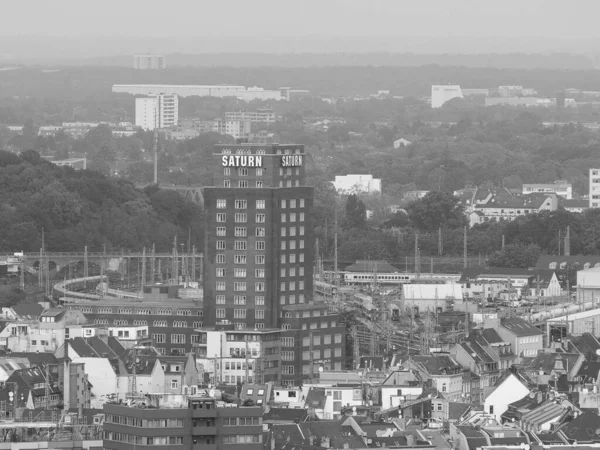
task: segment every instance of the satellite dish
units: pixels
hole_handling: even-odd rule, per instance
[[[321,374],[324,370],[322,366],[321,365],[318,369],[318,370]]]
[[[140,362],[140,358],[138,357],[136,357],[135,362],[138,363]]]
[[[215,391],[214,389],[210,389],[209,394],[210,397],[213,398],[215,397]]]
[[[352,409],[353,412],[356,412],[357,410],[356,406],[353,406]]]
[[[600,356],[600,349],[597,349],[596,351],[596,355]]]

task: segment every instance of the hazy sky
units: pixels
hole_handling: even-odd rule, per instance
[[[150,0],[104,0],[97,2],[82,0],[16,0],[2,2],[2,35],[74,36],[183,37],[187,36],[224,37],[251,36],[328,36],[401,36],[526,37],[543,37],[565,39],[587,39],[600,37],[600,28],[596,25],[600,12],[600,0],[418,0]]]

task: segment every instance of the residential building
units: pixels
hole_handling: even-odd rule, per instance
[[[553,183],[539,184],[522,184],[522,195],[529,195],[535,193],[541,193],[545,194],[552,193],[564,199],[571,200],[572,198],[572,184],[564,180],[558,180]]]
[[[455,98],[463,98],[463,94],[460,85],[432,85],[431,92],[431,108],[438,108],[442,107],[445,103]]]
[[[167,94],[159,93],[161,94],[150,94],[145,97],[139,97],[135,99],[135,125],[145,130],[164,129],[176,127],[178,123],[178,99],[177,95]]]
[[[0,344],[3,343],[8,348],[15,352],[54,352],[64,343],[65,339],[75,336],[82,336],[86,327],[87,319],[81,311],[72,311],[58,308],[43,311],[37,320],[15,321],[8,324],[0,333]]]
[[[184,355],[192,351],[193,344],[199,341],[199,335],[195,330],[203,327],[204,311],[202,301],[194,295],[190,298],[184,298],[184,290],[176,285],[145,286],[144,300],[142,304],[137,298],[112,298],[108,297],[91,302],[87,300],[69,299],[64,301],[66,307],[73,310],[78,310],[85,314],[89,321],[97,325],[116,328],[113,333],[117,338],[121,332],[121,339],[127,340],[126,334],[135,331],[137,339],[145,340],[144,332],[147,332],[157,350],[163,355]]]
[[[563,377],[567,380],[576,380],[579,373],[585,363],[585,357],[579,353],[567,353],[563,352],[551,353],[544,352],[538,354],[535,358],[529,361],[522,369],[525,374],[538,385],[546,385],[553,386],[556,390],[560,390],[556,382]]]
[[[83,366],[85,374],[92,386],[93,399],[91,403],[94,408],[102,407],[104,403],[113,399],[124,399],[129,390],[129,373],[124,362],[120,357],[124,354],[125,350],[114,337],[103,338],[99,337],[83,338],[79,337],[67,340],[62,347],[56,351],[56,356],[61,359],[66,356],[70,359],[72,364],[79,364]]]
[[[135,402],[130,406],[123,404],[105,404],[103,409],[105,414],[104,429],[104,449],[122,450],[133,444],[141,446],[151,445],[168,446],[175,446],[184,450],[219,450],[229,448],[229,444],[243,444],[246,450],[263,450],[262,407],[239,407],[231,404],[227,405],[216,402],[214,398],[190,395],[149,395],[140,403]]]
[[[281,308],[280,326],[281,330],[281,383],[288,386],[301,385],[318,380],[320,373],[330,371],[340,371],[344,369],[346,357],[346,329],[344,324],[339,322],[339,314],[330,312],[328,304],[323,303],[286,305]]]
[[[10,375],[6,381],[3,390],[13,392],[13,396],[16,408],[40,409],[43,408],[55,408],[63,404],[62,392],[59,386],[58,377],[52,376],[49,370],[41,366],[17,370]]]
[[[425,381],[418,371],[410,368],[393,370],[381,384],[381,406],[382,412],[391,408],[401,406],[418,398],[423,393]]]
[[[21,320],[19,321],[28,320],[38,320],[39,316],[41,315],[45,308],[37,303],[21,303],[8,307],[2,307],[2,319],[7,320]]]
[[[277,118],[273,110],[266,108],[261,109],[257,109],[256,111],[250,111],[242,110],[244,111],[227,112],[223,115],[226,121],[235,121],[257,123],[262,123],[271,124],[276,122]]]
[[[508,370],[503,377],[499,379],[491,392],[486,396],[484,404],[484,411],[495,417],[496,420],[500,421],[502,414],[508,410],[508,405],[528,395],[530,391],[528,384],[529,380],[523,376],[516,370]]]
[[[381,193],[382,189],[382,179],[374,179],[372,175],[365,175],[351,174],[353,175],[336,176],[333,185],[338,193],[349,195],[350,194],[366,194]]]
[[[247,120],[246,121],[238,120],[220,119],[216,119],[213,123],[212,127],[212,131],[220,134],[227,135],[231,136],[236,139],[248,139],[252,131],[252,122]]]
[[[485,326],[490,328],[494,328],[503,340],[510,343],[513,352],[518,358],[529,357],[533,357],[537,356],[539,352],[543,350],[543,331],[519,317],[512,317],[501,319],[486,319]]]
[[[230,85],[176,85],[154,84],[136,84],[130,85],[116,84],[112,86],[112,92],[117,93],[128,93],[134,95],[167,94],[182,97],[194,96],[205,97],[217,97],[221,98],[230,97],[234,97],[240,100],[248,102],[254,100],[285,100],[288,98],[283,97],[281,90],[268,90],[258,87],[250,87]]]
[[[534,193],[521,196],[493,197],[485,203],[479,203],[475,204],[472,211],[469,215],[470,226],[492,220],[513,220],[518,217],[541,212],[542,211],[554,211],[558,209],[558,197],[554,194],[544,194]]]
[[[485,340],[481,335],[477,335],[471,334],[468,339],[452,347],[450,352],[454,360],[458,362],[464,369],[474,373],[479,380],[479,398],[476,398],[475,393],[471,387],[471,400],[476,404],[483,404],[485,398],[500,376],[499,359],[494,349]]]
[[[164,55],[133,55],[133,68],[140,70],[155,70],[166,69],[166,63]]]
[[[600,207],[600,169],[594,168],[589,168],[589,208],[595,208]]]
[[[447,401],[454,402],[461,400],[463,389],[463,367],[457,362],[448,353],[436,353],[432,355],[422,356],[413,356],[403,364],[403,367],[417,371],[422,379],[430,382],[432,386],[440,392]]]
[[[308,414],[313,414],[320,420],[339,420],[342,416],[342,407],[348,407],[359,406],[363,405],[363,390],[359,387],[345,387],[337,386],[335,387],[310,387],[306,397],[305,407],[308,407]]]
[[[281,352],[281,329],[235,329],[233,323],[217,323],[214,328],[205,328],[198,330],[199,336],[199,342],[194,344],[194,351],[197,362],[210,377],[210,383],[217,385],[237,385],[241,383],[262,383],[273,382],[279,384],[280,380],[280,367],[282,359],[287,358],[289,354]]]
[[[570,212],[575,213],[582,213],[589,209],[589,199],[577,199],[565,200],[559,199],[559,206]]]

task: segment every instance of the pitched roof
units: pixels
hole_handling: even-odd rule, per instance
[[[117,358],[118,356],[108,345],[102,338],[95,336],[90,338],[84,338],[78,337],[67,340],[70,346],[80,357],[95,358]]]
[[[44,307],[37,303],[18,303],[20,304],[13,305],[12,308],[16,315],[22,319],[38,319],[44,310]]]
[[[449,409],[448,420],[459,420],[472,406],[471,404],[467,403],[449,402]]]
[[[323,409],[325,405],[326,401],[326,390],[323,388],[319,388],[311,387],[306,397],[305,404],[310,407],[317,409]]]
[[[53,365],[58,364],[58,361],[54,354],[45,352],[11,352],[8,356],[11,358],[24,358],[28,360],[31,366],[46,365]]]
[[[595,383],[598,381],[598,377],[600,372],[600,362],[591,362],[585,361],[582,365],[580,369],[577,374],[578,377],[583,377],[583,383]]]
[[[541,370],[546,374],[550,374],[555,368],[557,360],[560,360],[565,370],[568,370],[574,366],[580,357],[580,355],[575,353],[540,353],[527,364],[527,366],[530,370],[538,372]]]
[[[341,422],[337,421],[313,421],[296,424],[281,424],[273,425],[272,430],[274,440],[275,438],[276,449],[285,450],[290,450],[293,448],[304,447],[308,445],[319,448],[323,441],[329,441],[328,448],[365,448],[364,441],[354,431],[351,426],[343,426]]]
[[[600,442],[600,433],[597,432],[600,430],[600,416],[597,414],[588,412],[584,412],[560,429],[565,434],[569,440],[580,442]]]
[[[549,269],[551,264],[556,264],[557,270],[563,262],[568,265],[572,265],[576,263],[583,267],[588,262],[592,267],[600,263],[600,256],[586,255],[571,255],[567,256],[561,255],[562,256],[550,255],[540,255],[538,259],[536,264],[536,268],[543,269]]]
[[[569,350],[578,352],[582,354],[589,361],[597,359],[597,352],[600,348],[600,343],[595,336],[590,333],[584,333],[580,336],[574,336],[569,338],[568,342],[568,346]]]
[[[495,196],[483,205],[477,205],[478,208],[512,208],[535,209],[539,209],[548,198],[552,196],[551,194],[540,194],[535,193],[521,196],[501,195]]]
[[[421,356],[412,356],[411,359],[416,362],[421,364],[427,371],[431,375],[459,374],[462,376],[462,366],[455,361],[449,354],[433,354],[435,355]]]
[[[308,414],[306,409],[300,408],[275,408],[271,407],[263,416],[263,421],[280,421],[297,422],[295,423],[304,422],[308,418]]]
[[[482,334],[485,340],[490,344],[503,343],[505,342],[499,335],[495,329],[491,328],[486,328],[482,330]]]
[[[532,336],[543,335],[543,332],[541,330],[522,319],[517,317],[513,317],[511,318],[506,318],[501,320],[501,326],[517,336],[521,337],[528,336]]]
[[[393,273],[400,272],[399,269],[391,265],[385,261],[363,260],[359,260],[343,269],[348,272],[367,272],[369,273],[377,271],[379,273]]]

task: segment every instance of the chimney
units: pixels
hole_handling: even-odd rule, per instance
[[[315,438],[314,435],[310,435],[309,438],[309,444],[310,446],[314,446],[314,442]]]
[[[412,434],[408,434],[407,436],[406,434],[407,443],[407,447],[413,447],[414,445],[414,436]]]
[[[330,438],[326,436],[323,436],[321,439],[321,447],[324,448],[330,448]]]

